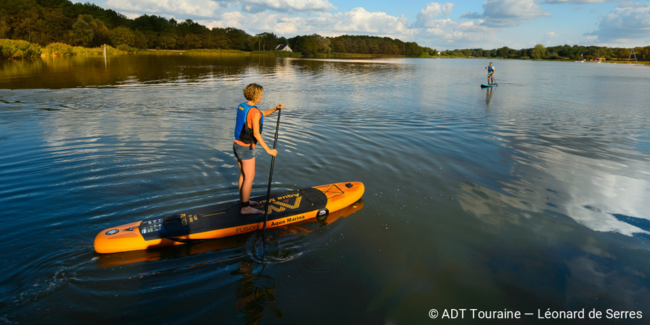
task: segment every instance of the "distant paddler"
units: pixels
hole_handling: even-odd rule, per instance
[[[487,69],[488,73],[487,79],[488,83],[486,84],[490,85],[494,82],[494,78],[493,78],[495,71],[495,67],[494,67],[492,62],[488,63],[490,64],[484,69]]]

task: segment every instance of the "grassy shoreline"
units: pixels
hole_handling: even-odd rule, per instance
[[[73,46],[62,43],[53,43],[43,47],[36,44],[21,40],[16,40],[0,39],[0,59],[27,59],[32,58],[82,56],[99,56],[103,55],[103,47],[89,48],[78,46]],[[106,55],[113,55],[134,54],[149,55],[217,55],[282,57],[301,58],[306,57],[299,53],[276,51],[254,51],[250,52],[246,51],[226,49],[203,49],[181,50],[141,49],[132,48],[124,45],[121,45],[116,48],[110,46],[106,46]],[[369,54],[348,53],[320,53],[308,57],[323,58],[350,58],[354,59],[377,58],[405,58],[409,56],[401,55]]]
[[[470,59],[493,60],[512,60],[535,61],[558,62],[569,62],[571,63],[580,61],[568,58],[554,59],[535,59],[527,57],[519,58],[505,58],[499,57],[495,58],[491,57],[477,57],[469,56],[471,57],[457,56],[438,56],[438,58],[443,59]],[[626,59],[613,59],[609,60],[603,61],[601,63],[618,64],[631,64],[646,65],[650,66],[650,61],[645,61],[639,60],[638,63],[633,61],[630,62]],[[599,61],[583,61],[586,63],[599,63]]]
[[[28,59],[33,58],[56,57],[85,56],[100,56],[104,54],[104,47],[89,48],[78,46],[73,46],[62,43],[52,43],[44,47],[22,40],[16,40],[0,39],[0,59],[5,59],[9,60],[16,59]],[[118,46],[118,48],[114,48],[110,46],[106,46],[106,54],[110,55],[136,53],[137,49],[126,46]]]
[[[369,54],[347,53],[319,53],[313,56],[304,56],[299,53],[274,51],[246,51],[226,49],[202,49],[182,50],[138,49],[123,45],[116,47],[106,46],[106,55],[118,55],[132,54],[143,55],[191,55],[252,56],[301,58],[306,57],[318,58],[349,59],[396,58],[414,58],[403,55]],[[5,60],[55,57],[86,56],[102,56],[104,52],[104,47],[89,48],[61,43],[53,43],[43,47],[36,44],[21,40],[0,39],[0,58]],[[489,60],[505,58],[450,56],[431,56],[425,55],[416,58],[447,59],[451,58],[468,59],[482,59]],[[569,62],[577,62],[569,58],[553,59],[534,59],[523,57],[521,58],[508,58],[508,60],[523,60]],[[612,59],[602,63],[629,64],[638,64],[624,59]],[[638,65],[650,65],[650,61],[639,61]]]

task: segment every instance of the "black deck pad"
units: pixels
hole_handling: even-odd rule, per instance
[[[140,231],[145,240],[174,237],[257,223],[264,221],[264,213],[252,215],[241,215],[239,202],[228,202],[194,209],[161,217],[145,219],[140,225]],[[277,219],[300,214],[325,208],[327,204],[327,196],[319,190],[312,188],[303,189],[272,194],[269,205],[268,224]],[[264,211],[265,196],[250,199],[260,203],[254,207]]]

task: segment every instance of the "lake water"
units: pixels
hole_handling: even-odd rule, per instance
[[[118,323],[141,324],[220,323],[307,324],[430,324],[429,309],[509,310],[535,314],[511,323],[539,323],[537,310],[614,310],[641,311],[644,319],[627,322],[647,325],[650,309],[650,68],[629,65],[495,60],[497,88],[484,90],[487,60],[455,59],[314,60],[207,56],[122,56],[107,59],[54,59],[0,63],[0,225],[4,234],[0,264],[0,322],[24,324]],[[104,228],[237,198],[238,171],[232,150],[235,110],[245,85],[255,82],[265,87],[263,110],[284,103],[272,189],[276,191],[358,180],[367,186],[362,202],[330,225],[309,224],[269,231],[269,254],[276,257],[273,263],[262,264],[253,252],[260,239],[259,233],[152,251],[101,256],[93,252],[93,237]],[[258,159],[254,194],[265,194],[271,157],[263,154]],[[271,116],[263,136],[271,142],[277,114]],[[453,323],[502,323],[466,318]]]

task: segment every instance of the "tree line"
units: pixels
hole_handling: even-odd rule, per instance
[[[312,35],[298,36],[288,39],[288,43],[294,50],[307,55],[313,55],[317,53],[332,53],[330,52],[342,53],[375,54],[394,55],[417,56],[433,56],[437,54],[437,50],[426,47],[422,47],[414,42],[404,42],[398,39],[392,39],[387,37],[342,35],[337,37],[324,37],[317,34]]]
[[[247,51],[263,50],[275,50],[278,44],[289,44],[294,51],[309,55],[334,52],[347,53],[405,55],[410,56],[432,55],[438,52],[432,49],[420,46],[414,42],[404,42],[386,37],[356,36],[323,37],[317,34],[293,37],[289,39],[270,33],[251,35],[237,28],[209,28],[191,20],[180,21],[153,15],[145,15],[132,19],[110,9],[106,9],[90,3],[73,3],[68,0],[0,0],[0,39],[23,40],[43,46],[58,42],[75,46],[96,47],[106,43],[114,47],[125,46],[140,49],[148,48],[185,50],[192,49],[231,49]]]
[[[603,58],[607,60],[615,59],[620,60],[628,59],[632,50],[628,48],[614,48],[593,46],[565,45],[546,47],[538,43],[535,47],[531,48],[517,50],[504,47],[498,49],[486,50],[480,48],[474,49],[461,49],[444,51],[440,53],[441,56],[456,57],[476,57],[499,58],[526,59],[567,60],[578,60],[582,59],[589,60]],[[650,61],[650,46],[634,48],[637,59],[641,61]]]

